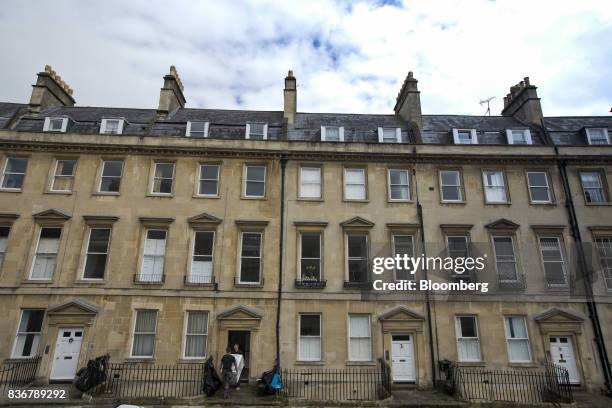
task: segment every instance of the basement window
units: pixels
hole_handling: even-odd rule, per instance
[[[44,132],[66,132],[68,122],[68,118],[60,117],[46,117],[44,122],[43,129]]]
[[[102,134],[122,134],[123,129],[125,120],[117,118],[118,119],[102,119],[101,123],[100,132]]]
[[[478,144],[476,129],[453,129],[453,138],[455,144]]]

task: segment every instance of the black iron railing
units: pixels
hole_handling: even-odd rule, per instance
[[[202,394],[203,376],[203,363],[162,365],[143,363],[112,363],[108,365],[106,381],[92,389],[90,393],[94,395],[107,397],[156,398],[188,397]]]
[[[326,285],[326,280],[316,279],[296,279],[295,282],[295,287],[298,288],[313,289],[317,289],[324,288]]]
[[[447,361],[440,364],[441,371],[444,376],[443,385],[446,392],[461,399],[471,401],[499,401],[529,404],[549,402],[556,403],[571,403],[573,399],[572,390],[567,369],[551,363],[547,363],[541,368],[528,368],[512,370],[493,370],[482,367],[463,367],[454,362]]]
[[[387,398],[391,392],[390,368],[381,358],[377,365],[372,367],[350,367],[338,369],[326,369],[322,368],[308,369],[282,369],[283,388],[280,389],[279,394],[284,397],[320,401],[369,400],[375,400]]]
[[[25,387],[34,381],[41,360],[41,356],[36,356],[30,358],[7,361],[0,365],[0,396],[4,396],[8,390],[21,387]]]

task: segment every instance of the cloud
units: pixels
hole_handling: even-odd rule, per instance
[[[398,91],[409,69],[418,77],[424,113],[483,114],[478,100],[494,96],[492,112],[499,112],[507,89],[527,75],[538,87],[545,115],[606,115],[612,105],[612,81],[608,80],[612,57],[612,9],[606,1],[559,2],[509,1],[347,1],[315,0],[306,2],[273,0],[221,2],[217,1],[5,1],[0,11],[0,52],[3,57],[0,101],[27,102],[36,73],[49,63],[74,89],[78,105],[156,108],[162,78],[171,64],[176,65],[183,81],[189,107],[282,110],[283,77],[292,68],[298,80],[298,107],[299,111],[381,113],[391,113]]]

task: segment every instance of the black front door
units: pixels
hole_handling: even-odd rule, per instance
[[[250,356],[250,331],[246,331],[230,330],[228,333],[228,346],[232,349],[232,353],[234,353],[234,345],[238,343],[239,349],[244,356],[245,365],[242,371],[240,379],[243,383],[244,382],[248,381],[249,376]]]

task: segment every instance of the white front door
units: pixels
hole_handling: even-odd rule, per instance
[[[394,382],[416,382],[416,373],[414,360],[413,335],[392,335],[391,359],[392,361],[392,377]]]
[[[566,336],[555,336],[550,338],[550,350],[553,363],[560,365],[568,370],[570,384],[580,384],[580,378],[577,367],[574,351],[572,344],[571,338]]]
[[[58,336],[54,356],[50,378],[52,380],[73,380],[76,373],[80,352],[83,335],[83,329],[79,328],[59,328]]]

